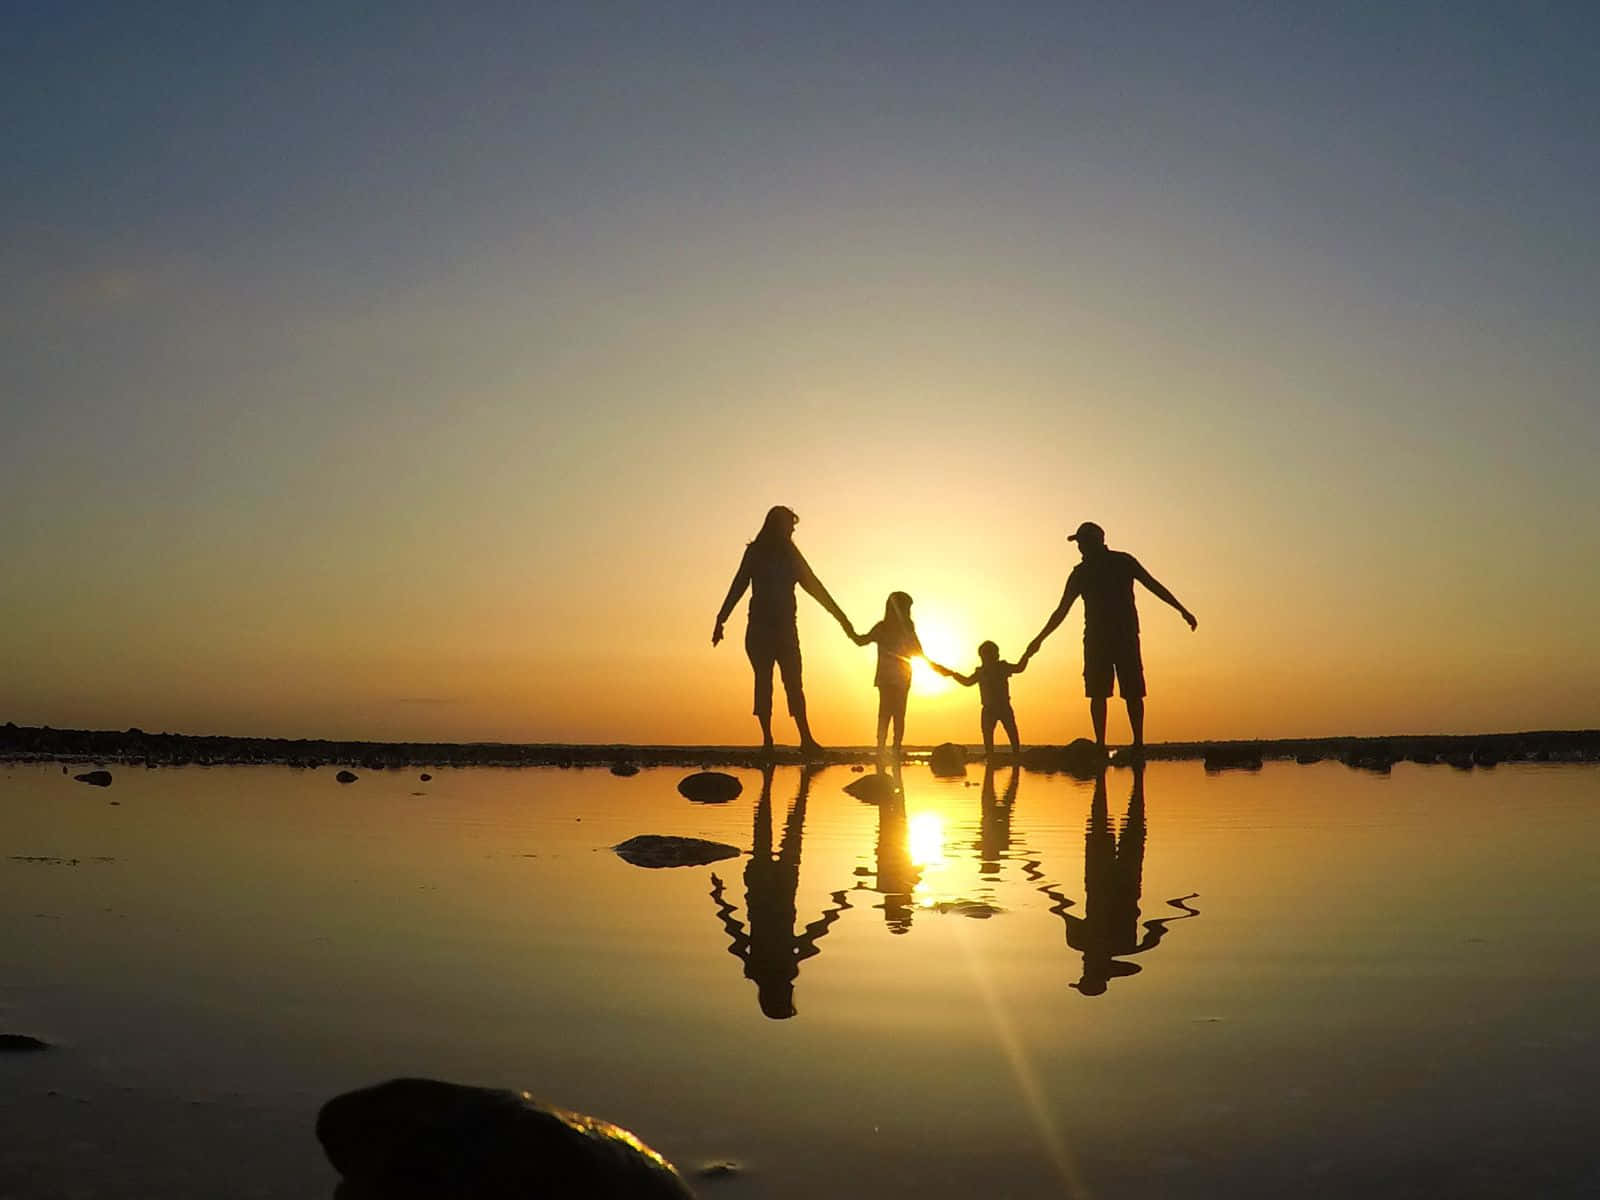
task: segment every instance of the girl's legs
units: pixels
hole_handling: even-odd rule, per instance
[[[877,749],[880,756],[884,753],[888,729],[890,723],[892,706],[890,692],[880,688],[880,700],[877,718]]]
[[[893,701],[892,716],[894,731],[894,751],[897,756],[901,753],[904,735],[908,695],[908,691],[896,691],[892,697]]]
[[[983,741],[986,758],[992,758],[994,750],[993,739],[996,722],[996,717],[988,713],[983,713],[981,722]]]

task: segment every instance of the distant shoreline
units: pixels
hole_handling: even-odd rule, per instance
[[[354,766],[374,770],[407,767],[489,766],[504,767],[759,767],[767,763],[796,764],[802,761],[796,749],[779,747],[769,758],[753,747],[344,741],[150,733],[137,729],[118,731],[67,730],[6,724],[0,727],[0,761],[112,762],[153,767],[195,765],[281,765],[309,769],[325,766]],[[1467,769],[1507,762],[1600,762],[1600,729],[1456,735],[1353,736],[1157,743],[1145,747],[1147,761],[1202,760],[1209,770],[1253,769],[1270,760],[1308,762],[1335,760],[1360,769],[1386,771],[1397,762],[1437,763]],[[1079,769],[1084,761],[1084,743],[1070,747],[1028,746],[1019,757],[1022,767],[1045,771]],[[865,765],[876,757],[870,747],[829,748],[821,762]],[[927,759],[933,747],[912,747],[905,757],[916,762]],[[979,759],[982,751],[967,744],[968,758]],[[1113,755],[1113,766],[1127,758]]]

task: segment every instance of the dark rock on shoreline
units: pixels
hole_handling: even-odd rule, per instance
[[[629,762],[620,762],[610,766],[610,773],[616,776],[623,777],[630,777],[639,774],[640,769],[636,764]]]
[[[614,852],[625,861],[633,865],[648,868],[660,868],[704,865],[740,855],[741,851],[735,846],[702,839],[663,835],[639,835],[613,847]]]
[[[935,747],[930,754],[929,765],[933,774],[940,777],[953,778],[964,776],[967,760],[967,753],[965,747],[954,743],[946,742]]]
[[[77,781],[100,787],[109,787],[112,782],[112,776],[110,772],[102,769],[79,774],[73,777]]]
[[[896,792],[896,786],[891,776],[881,772],[864,774],[844,786],[843,791],[860,800],[870,803],[880,803],[893,797]]]
[[[17,1052],[21,1053],[43,1051],[51,1048],[49,1043],[27,1035],[6,1033],[0,1035],[0,1052]]]
[[[1256,771],[1262,769],[1263,761],[1259,746],[1250,745],[1234,745],[1214,745],[1207,750],[1203,760],[1204,769],[1208,772],[1213,773],[1229,770],[1243,770]]]
[[[627,1131],[597,1118],[544,1105],[524,1093],[470,1087],[426,1079],[401,1079],[334,1097],[320,1111],[315,1131],[330,1162],[344,1178],[338,1194],[342,1200],[584,1200],[603,1196],[619,1200],[692,1200],[692,1194],[670,1162]]]
[[[358,780],[359,777],[353,772],[347,769],[342,769],[335,776],[337,782],[344,784],[352,783]]]
[[[728,803],[742,793],[742,783],[734,776],[722,772],[710,771],[701,771],[683,778],[677,785],[679,793],[693,802],[712,804]]]
[[[1064,771],[1081,780],[1092,780],[1109,764],[1106,748],[1086,738],[1079,738],[1063,747],[1033,747],[1023,752],[1022,764],[1030,769],[1048,772]]]

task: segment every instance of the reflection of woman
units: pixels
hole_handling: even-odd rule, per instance
[[[723,898],[723,881],[713,873],[711,894],[730,941],[729,952],[744,963],[746,977],[756,983],[761,1011],[772,1020],[795,1016],[794,989],[801,962],[820,953],[819,940],[848,905],[843,892],[833,892],[834,905],[797,935],[795,925],[802,838],[810,779],[809,768],[803,769],[798,793],[787,817],[778,850],[773,854],[771,790],[773,769],[764,770],[762,791],[755,810],[752,853],[744,871],[748,928],[734,917],[735,909]]]
[[[809,726],[802,684],[794,589],[797,583],[839,622],[848,636],[855,637],[851,624],[809,566],[791,538],[799,517],[784,506],[771,508],[760,531],[747,547],[717,617],[711,644],[722,641],[725,623],[747,587],[751,593],[745,646],[754,674],[754,711],[763,733],[763,749],[771,750],[772,675],[775,665],[782,677],[790,712],[797,724],[802,752],[820,751]]]

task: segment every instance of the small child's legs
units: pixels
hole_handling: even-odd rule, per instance
[[[1009,739],[1013,756],[1020,754],[1020,744],[1017,726],[1013,711],[1009,707],[1003,710],[993,712],[985,710],[981,716],[985,755],[992,758],[994,751],[993,739],[995,727],[997,723],[1003,727]]]

